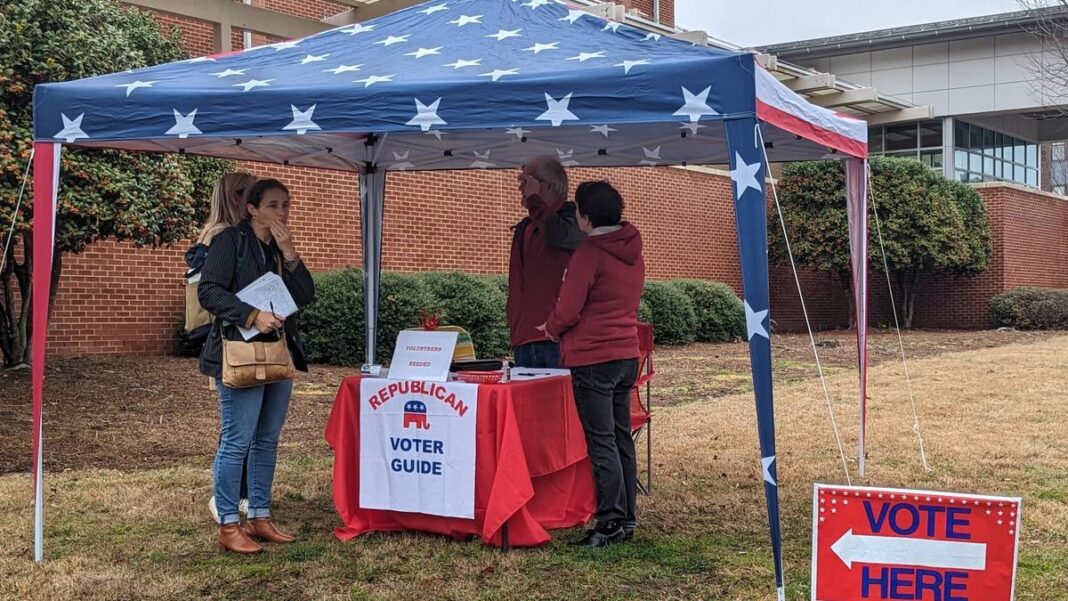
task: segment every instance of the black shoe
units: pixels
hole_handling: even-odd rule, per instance
[[[606,528],[599,525],[596,529],[588,531],[585,537],[579,540],[569,543],[570,546],[592,547],[597,548],[626,541],[626,533],[624,529],[617,524],[613,524],[614,528]]]
[[[625,525],[621,528],[623,528],[624,534],[623,541],[625,542],[629,541],[633,539],[635,530],[635,526],[631,525]]]

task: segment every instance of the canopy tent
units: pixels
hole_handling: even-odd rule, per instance
[[[369,363],[375,350],[384,191],[388,171],[505,168],[519,167],[532,155],[551,154],[570,167],[730,164],[765,487],[778,590],[783,596],[771,368],[765,184],[767,161],[813,160],[832,154],[845,158],[851,172],[860,174],[867,151],[867,124],[808,103],[757,65],[752,55],[702,47],[603,19],[553,0],[452,0],[422,4],[364,23],[337,28],[302,39],[76,81],[37,85],[34,96],[35,167],[34,332],[46,332],[49,272],[60,146],[183,153],[359,172]],[[45,346],[42,338],[33,348],[35,487],[41,501],[41,412]],[[864,273],[866,237],[863,177],[848,180],[857,270]],[[864,285],[857,281],[858,332],[864,332]]]

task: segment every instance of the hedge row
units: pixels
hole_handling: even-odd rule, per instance
[[[990,300],[992,313],[999,324],[1023,330],[1068,330],[1068,290],[1062,289],[1030,288],[1018,288],[997,296]]]
[[[695,342],[729,342],[745,337],[746,327],[743,304],[729,287],[723,284],[698,280],[678,279],[663,281],[650,281],[646,283],[639,309],[639,320],[654,324],[654,342],[663,345],[675,345]]]
[[[502,357],[510,354],[508,329],[505,314],[507,286],[505,277],[433,272],[410,274],[383,272],[380,293],[377,361],[385,362],[391,358],[397,333],[404,329],[418,326],[421,312],[428,311],[439,316],[441,325],[460,325],[470,332],[479,357]],[[695,342],[724,342],[742,338],[746,332],[743,305],[727,285],[696,280],[673,280],[662,282],[647,282],[639,310],[639,319],[653,324],[656,343],[669,345]],[[343,270],[315,274],[317,300],[302,312],[301,321],[307,355],[311,362],[355,366],[363,362],[365,349],[363,290],[363,270],[348,268]]]
[[[471,335],[479,356],[488,357],[504,356],[509,352],[507,324],[505,318],[505,296],[500,276],[476,276],[459,273],[434,273],[406,274],[383,272],[380,290],[377,341],[377,361],[386,363],[392,355],[398,331],[419,326],[421,313],[427,311],[439,315],[441,325],[462,325]],[[307,355],[312,362],[342,365],[356,365],[363,362],[366,350],[364,327],[363,274],[361,269],[349,268],[343,270],[315,274],[316,301],[302,312],[301,321]]]

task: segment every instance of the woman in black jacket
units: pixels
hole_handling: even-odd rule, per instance
[[[213,469],[215,494],[220,520],[220,548],[241,553],[254,553],[263,549],[254,539],[270,542],[292,542],[294,538],[279,531],[271,519],[271,492],[276,462],[278,440],[288,407],[292,386],[291,380],[246,388],[229,388],[222,383],[222,339],[242,340],[236,326],[255,329],[268,340],[282,329],[295,367],[307,372],[296,315],[284,319],[272,312],[261,311],[238,299],[236,293],[268,272],[279,273],[298,307],[307,306],[314,299],[314,285],[310,274],[300,258],[287,225],[290,207],[288,188],[274,178],[257,181],[245,194],[249,219],[227,229],[215,237],[206,258],[198,291],[199,302],[215,319],[200,358],[200,372],[216,378],[219,395],[222,431]],[[238,507],[241,472],[247,454],[248,460],[249,507],[246,528],[241,529]]]

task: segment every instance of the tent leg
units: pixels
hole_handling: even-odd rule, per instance
[[[784,586],[776,461],[775,426],[772,386],[772,370],[769,325],[769,289],[765,183],[766,168],[755,118],[725,120],[735,201],[736,223],[744,293],[744,300],[757,416],[762,475],[765,485],[770,534],[772,543],[777,593],[780,601],[784,599]]]
[[[852,265],[855,314],[855,323],[857,330],[859,384],[858,388],[859,400],[858,473],[861,478],[865,476],[867,389],[867,268],[868,227],[867,216],[867,162],[862,159],[852,158],[845,161],[847,189],[847,211]]]
[[[364,288],[366,364],[374,366],[377,348],[378,306],[380,293],[383,202],[385,189],[386,171],[378,169],[373,163],[359,176]]]
[[[61,145],[50,143],[36,143],[34,161],[33,266],[31,295],[32,311],[32,368],[31,372],[33,427],[33,460],[32,465],[34,492],[34,558],[36,562],[43,562],[44,515],[43,456],[43,413],[45,356],[48,328],[48,314],[54,245],[56,202],[59,178]]]

